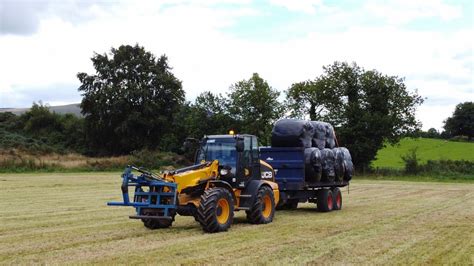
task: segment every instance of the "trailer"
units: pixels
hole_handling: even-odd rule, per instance
[[[295,209],[299,203],[309,202],[316,203],[318,210],[325,212],[335,210],[340,210],[342,207],[342,195],[340,189],[342,187],[348,186],[350,178],[316,178],[308,173],[305,168],[308,167],[305,161],[305,148],[301,147],[260,147],[260,159],[271,165],[275,173],[275,181],[278,185],[280,192],[280,201],[276,209]]]

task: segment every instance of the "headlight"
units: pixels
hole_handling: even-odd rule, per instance
[[[229,170],[227,169],[222,168],[220,171],[220,175],[223,176],[227,175],[229,172]]]

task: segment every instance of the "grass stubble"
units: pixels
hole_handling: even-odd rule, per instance
[[[449,183],[394,181],[356,180],[351,185],[349,194],[343,189],[343,210],[326,213],[317,212],[312,204],[301,204],[298,210],[277,212],[273,223],[265,225],[252,225],[246,222],[244,213],[239,211],[229,232],[206,235],[192,217],[177,216],[174,225],[169,229],[151,231],[144,228],[140,221],[127,219],[133,208],[107,207],[105,202],[120,200],[120,173],[52,173],[46,174],[0,174],[0,264],[32,264],[92,263],[101,264],[130,263],[197,264],[205,263],[226,264],[230,263],[297,264],[307,263],[318,264],[474,264],[474,183]]]

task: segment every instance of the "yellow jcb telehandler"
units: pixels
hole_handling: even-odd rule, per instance
[[[194,216],[195,220],[199,222],[205,232],[218,232],[225,231],[231,226],[235,211],[245,210],[249,222],[255,224],[263,224],[272,222],[280,195],[273,168],[265,162],[260,160],[257,137],[250,135],[215,135],[205,136],[200,142],[195,155],[195,165],[157,175],[145,170],[132,166],[128,166],[122,176],[123,180],[122,187],[123,202],[108,202],[112,206],[131,206],[136,208],[136,214],[129,217],[133,219],[141,219],[145,226],[150,229],[167,228],[173,223],[176,214],[187,216]],[[133,202],[129,197],[129,187],[134,187]],[[140,172],[135,176],[133,172]]]

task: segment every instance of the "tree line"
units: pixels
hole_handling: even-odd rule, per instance
[[[58,147],[91,155],[109,155],[128,154],[133,151],[146,149],[178,152],[187,137],[200,138],[204,135],[225,134],[231,129],[239,133],[246,133],[258,136],[262,145],[269,145],[273,123],[280,118],[289,117],[327,121],[335,126],[339,145],[350,148],[355,164],[360,168],[366,168],[375,157],[376,153],[386,142],[395,143],[402,137],[419,131],[420,124],[415,118],[415,110],[424,100],[415,92],[409,92],[401,78],[382,74],[375,70],[366,70],[354,63],[336,62],[323,68],[323,73],[314,79],[295,83],[282,95],[256,72],[250,78],[233,83],[226,94],[219,94],[204,90],[193,102],[187,101],[181,81],[174,75],[165,55],[157,57],[138,45],[123,45],[103,54],[95,54],[91,59],[96,73],[79,73],[77,77],[81,83],[79,90],[82,96],[81,108],[84,118],[50,113],[47,107],[36,103],[30,111],[18,117],[4,114],[0,117],[0,136],[23,133],[34,142],[42,143],[50,147]]]

